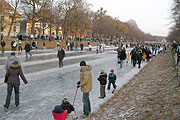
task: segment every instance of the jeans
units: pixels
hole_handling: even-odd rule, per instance
[[[63,64],[62,59],[59,59],[59,67],[63,67]]]
[[[4,53],[4,47],[2,47],[1,53]]]
[[[122,68],[123,62],[123,60],[120,60],[120,68]]]
[[[111,83],[112,85],[113,83],[113,88],[116,89],[117,85],[116,87],[115,80],[109,80],[108,86],[107,89],[110,90]]]
[[[7,94],[5,106],[8,108],[10,104],[10,101],[13,88],[14,88],[15,94],[15,105],[18,106],[19,104],[19,85],[11,84],[7,84]]]
[[[26,56],[26,58],[28,58],[28,54],[29,54],[31,58],[32,54],[29,52],[25,52]]]
[[[100,97],[106,97],[105,89],[105,85],[100,85]]]
[[[91,108],[89,96],[89,93],[83,93],[83,109],[84,115],[89,115],[90,111],[91,113]]]

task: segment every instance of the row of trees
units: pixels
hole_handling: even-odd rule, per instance
[[[180,42],[180,1],[178,0],[172,0],[171,16],[171,21],[172,19],[171,24],[172,24],[171,31],[170,31],[168,36],[168,40],[172,41],[176,40],[174,41]]]
[[[155,38],[151,34],[147,34],[140,30],[134,20],[130,20],[127,22],[123,22],[116,18],[112,18],[111,16],[105,15],[107,11],[102,8],[96,11],[95,12],[90,9],[92,5],[86,2],[86,0],[8,0],[9,3],[29,21],[31,22],[31,34],[35,34],[35,24],[36,22],[40,22],[41,27],[38,28],[39,34],[43,29],[43,36],[44,34],[44,30],[49,27],[50,29],[50,35],[52,32],[51,33],[52,28],[56,28],[56,35],[58,35],[60,26],[63,26],[64,30],[64,37],[67,38],[70,34],[74,36],[74,38],[77,38],[77,36],[82,36],[83,32],[88,32],[92,34],[92,37],[97,38],[112,38],[116,37],[131,40],[154,40]],[[16,12],[14,11],[12,18],[16,18]],[[15,21],[15,19],[12,19],[11,23],[13,24]],[[12,27],[11,25],[10,30]]]

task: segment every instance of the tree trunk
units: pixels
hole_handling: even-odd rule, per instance
[[[34,37],[35,35],[35,29],[34,31],[35,27],[35,1],[33,1],[33,12],[32,21],[31,34],[33,34]]]
[[[8,33],[7,40],[9,39],[12,28],[16,15],[16,11],[19,3],[19,0],[18,1],[16,0],[15,2],[15,6],[12,18],[11,22]]]

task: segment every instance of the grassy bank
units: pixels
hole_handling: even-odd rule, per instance
[[[125,120],[123,119],[130,120],[179,120],[180,118],[180,87],[178,87],[178,78],[175,78],[176,74],[176,73],[173,66],[172,59],[170,52],[163,54],[152,59],[152,61],[150,62],[137,74],[126,84],[110,99],[105,103],[101,105],[100,106],[99,110],[95,113],[93,113],[90,119],[95,120]]]

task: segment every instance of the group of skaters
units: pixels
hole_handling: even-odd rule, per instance
[[[126,50],[125,47],[122,46],[118,47],[117,52],[118,63],[120,64],[120,68],[122,68],[123,64],[123,63],[126,59],[126,63],[130,62],[129,61],[130,55],[131,57],[131,64],[133,64],[133,67],[136,67],[136,64],[138,64],[138,68],[141,68],[141,64],[142,60],[144,62],[149,62],[151,58],[159,54],[160,54],[166,50],[166,45],[156,44],[150,44],[148,45],[144,45],[134,46],[133,50],[131,52],[127,52],[126,54]]]
[[[101,52],[105,50],[105,46],[106,46],[104,42],[103,43],[97,44],[96,49],[96,54],[101,53],[103,53]]]

